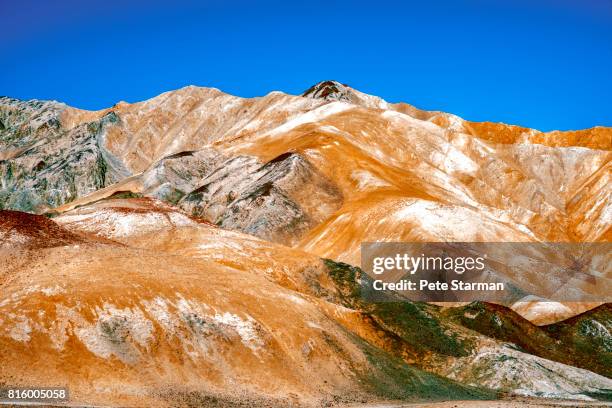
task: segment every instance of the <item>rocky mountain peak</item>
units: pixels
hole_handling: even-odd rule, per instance
[[[331,80],[327,80],[318,83],[311,87],[302,94],[302,96],[317,99],[334,100],[338,101],[351,102],[353,97],[351,88],[344,84]]]
[[[320,99],[332,102],[338,101],[348,103],[362,107],[378,109],[389,109],[389,104],[381,98],[361,92],[345,84],[331,80],[327,80],[318,83],[305,91],[301,96],[314,99]]]

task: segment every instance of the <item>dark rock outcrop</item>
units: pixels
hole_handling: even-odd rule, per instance
[[[0,205],[0,209],[10,209],[38,213],[56,207],[116,182],[128,174],[103,147],[102,141],[105,128],[119,122],[118,116],[111,112],[95,121],[80,124],[72,128],[66,128],[61,122],[61,114],[65,106],[55,102],[28,101],[24,102],[6,98],[0,99],[0,119],[4,125],[0,132]]]
[[[342,202],[342,195],[335,185],[315,169],[305,158],[298,154],[286,153],[264,164],[249,156],[239,156],[224,161],[209,174],[201,180],[200,185],[180,200],[179,206],[194,216],[206,219],[225,228],[246,232],[268,240],[286,243],[299,237],[308,230],[321,222],[330,214],[339,208]]]

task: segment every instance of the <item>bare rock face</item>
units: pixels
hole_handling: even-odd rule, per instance
[[[39,141],[39,137],[44,136],[48,133],[52,134],[59,129],[61,125],[59,118],[60,114],[67,106],[58,102],[48,101],[22,101],[6,97],[0,99],[0,135],[2,156],[0,156],[2,160],[10,159]]]
[[[212,149],[205,149],[197,151],[187,151],[174,154],[163,158],[144,173],[142,177],[144,194],[174,204],[178,203],[184,196],[192,191],[199,186],[202,180],[221,165],[228,159],[218,152]]]
[[[306,97],[317,98],[328,100],[342,101],[350,103],[353,98],[349,87],[334,81],[325,81],[317,84],[305,91],[302,96]]]
[[[279,156],[264,164],[253,157],[239,156],[222,163],[201,181],[200,186],[188,194],[179,202],[179,206],[194,216],[206,219],[224,228],[246,232],[271,241],[289,243],[299,238],[306,232],[324,220],[328,214],[339,208],[342,202],[342,196],[339,190],[300,155],[288,153]]]
[[[326,101],[337,101],[370,108],[389,109],[392,107],[382,99],[374,96],[365,94],[354,89],[345,84],[342,84],[336,81],[328,81],[330,80],[318,83],[307,90],[301,95],[304,97],[323,100]]]
[[[128,174],[119,164],[119,169],[114,167],[118,165],[101,144],[101,137],[106,127],[118,122],[118,117],[111,112],[94,121],[81,124],[70,129],[65,128],[60,118],[65,106],[52,102],[21,102],[4,98],[0,102],[3,127],[0,131],[0,148],[3,152],[0,164],[0,208],[40,213],[117,182]]]
[[[301,154],[285,153],[263,164],[256,156],[242,156],[228,157],[212,147],[200,150],[183,152],[163,158],[140,176],[142,187],[141,193],[177,205],[191,215],[228,229],[246,232],[271,241],[289,244],[294,242],[340,207],[342,203],[342,193],[331,181],[319,172]]]

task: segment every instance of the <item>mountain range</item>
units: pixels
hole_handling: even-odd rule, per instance
[[[525,398],[592,401],[612,399],[612,310],[606,302],[560,302],[528,296],[508,306],[482,302],[437,304],[410,301],[373,303],[363,300],[360,283],[368,277],[360,267],[361,242],[611,242],[612,203],[610,187],[612,128],[545,132],[507,124],[468,121],[448,113],[422,110],[404,103],[393,104],[334,81],[323,81],[297,96],[276,92],[257,98],[239,98],[212,88],[186,87],[134,104],[122,102],[101,111],[83,111],[54,101],[0,99],[0,384],[49,386],[48,379],[70,388],[71,398],[77,404],[131,406],[314,406],[385,401],[485,400]],[[607,254],[602,273],[584,278],[597,280],[604,295],[612,278]],[[516,284],[545,285],[546,278],[521,283],[510,271],[505,277]]]

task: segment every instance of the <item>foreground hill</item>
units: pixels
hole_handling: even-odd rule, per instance
[[[359,281],[366,276],[358,269],[240,233],[228,231],[193,218],[161,202],[144,198],[112,198],[75,209],[51,220],[21,212],[22,222],[33,231],[46,229],[51,244],[39,247],[17,244],[1,253],[6,266],[0,282],[3,290],[0,300],[0,381],[21,384],[47,384],[51,377],[56,384],[69,386],[75,403],[85,404],[154,405],[179,405],[219,403],[286,405],[292,403],[305,405],[397,399],[410,400],[491,399],[507,394],[585,400],[608,398],[612,380],[592,372],[541,358],[507,342],[455,322],[438,306],[410,302],[369,304],[359,295]],[[504,308],[501,315],[512,313]]]

